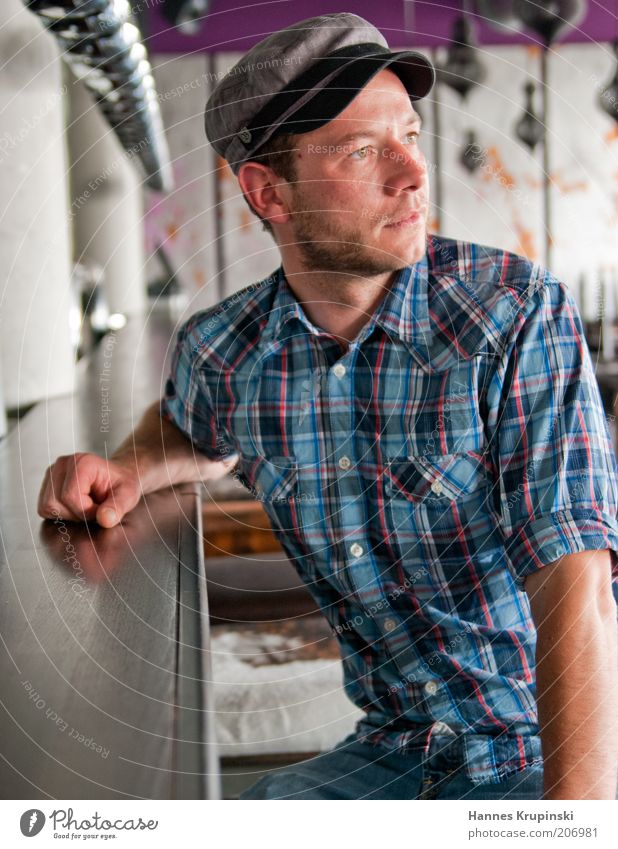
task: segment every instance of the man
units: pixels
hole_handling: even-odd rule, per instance
[[[115,524],[146,491],[184,480],[211,479],[230,470],[262,501],[278,537],[340,639],[347,693],[366,713],[355,732],[330,752],[259,780],[242,798],[614,799],[616,790],[618,695],[615,604],[611,584],[618,546],[616,463],[577,307],[567,289],[546,270],[503,250],[426,235],[429,189],[426,163],[418,145],[420,119],[412,105],[430,91],[435,76],[429,62],[414,52],[390,53],[380,33],[361,18],[346,13],[305,20],[262,41],[218,85],[207,104],[206,127],[210,141],[236,172],[244,197],[276,238],[283,264],[270,277],[191,317],[181,328],[165,395],[108,463],[90,454],[61,458],[49,469],[41,494],[39,513]]]

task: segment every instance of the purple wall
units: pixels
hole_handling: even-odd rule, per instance
[[[423,0],[405,3],[408,11],[404,22],[404,0],[382,0],[381,4],[372,0],[347,0],[346,4],[321,0],[280,0],[242,5],[242,0],[211,0],[211,10],[201,32],[191,38],[171,28],[154,5],[148,9],[150,33],[144,34],[149,52],[190,53],[229,51],[245,51],[271,32],[303,19],[327,12],[348,11],[358,14],[370,21],[381,30],[392,47],[436,46],[448,42],[453,18],[458,14],[461,4],[452,0],[443,0],[441,5]],[[590,0],[587,13],[577,28],[559,40],[566,42],[579,42],[612,41],[618,33],[616,17],[618,0]],[[512,35],[499,32],[478,19],[476,30],[480,44],[536,43],[538,39],[533,34],[519,33]]]

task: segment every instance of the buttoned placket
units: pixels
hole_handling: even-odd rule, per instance
[[[362,344],[373,332],[379,320],[392,332],[399,332],[400,326],[392,327],[392,318],[382,310],[378,311],[349,346],[348,351],[327,371],[326,382],[329,403],[325,407],[330,421],[326,436],[327,456],[313,460],[333,463],[336,468],[340,500],[337,510],[338,523],[343,530],[343,561],[348,567],[339,576],[349,592],[362,599],[362,609],[372,609],[371,616],[380,632],[382,641],[403,677],[416,668],[420,661],[416,650],[411,646],[409,633],[395,613],[378,582],[379,568],[371,549],[365,527],[366,517],[362,477],[356,468],[360,458],[355,455],[354,435],[355,431],[354,406],[354,360]],[[290,298],[291,305],[282,318],[283,324],[295,315],[309,332],[319,339],[324,332],[308,319],[301,307]],[[424,319],[420,314],[415,316],[417,327],[424,326]],[[416,273],[422,274],[420,267]]]
[[[338,511],[338,519],[343,529],[355,529],[344,536],[345,559],[350,567],[347,571],[351,589],[359,589],[357,578],[359,573],[365,575],[370,559],[369,547],[364,534],[364,521],[362,499],[358,497],[358,487],[357,458],[354,453],[353,398],[353,380],[352,359],[355,355],[357,344],[352,344],[346,354],[330,368],[327,378],[328,398],[329,431],[332,441],[330,448],[337,469],[338,485],[341,501]],[[365,577],[360,580],[365,582]]]
[[[381,602],[381,592],[376,580],[376,564],[366,532],[366,517],[362,478],[358,471],[359,458],[356,454],[354,439],[355,426],[354,417],[354,373],[353,364],[360,344],[367,334],[367,327],[351,345],[348,350],[330,369],[327,376],[329,429],[331,458],[336,468],[338,489],[340,498],[336,517],[344,536],[342,540],[344,559],[348,567],[340,577],[345,580],[349,590],[357,596],[362,595],[364,608]],[[382,605],[385,614],[387,605]]]
[[[382,640],[400,670],[408,669],[419,661],[410,644],[409,634],[393,610],[377,581],[378,567],[365,533],[365,513],[362,492],[362,480],[356,467],[360,459],[355,455],[353,410],[354,404],[353,359],[360,344],[370,331],[370,327],[366,327],[344,356],[330,368],[327,380],[329,399],[328,410],[330,423],[329,432],[333,441],[331,447],[337,469],[339,491],[341,498],[338,513],[341,528],[355,530],[344,538],[344,555],[349,567],[346,571],[347,584],[350,590],[363,600],[363,609],[372,611],[370,615],[380,632]]]
[[[355,455],[354,434],[354,386],[353,363],[359,347],[370,334],[375,321],[371,321],[363,330],[344,355],[330,368],[327,379],[329,401],[328,410],[332,443],[330,447],[337,470],[340,499],[338,514],[342,529],[354,529],[344,539],[344,555],[349,568],[345,572],[346,586],[362,600],[364,610],[371,610],[370,615],[379,631],[383,643],[403,676],[405,671],[415,667],[420,661],[410,643],[409,633],[393,610],[377,580],[379,570],[365,532],[365,504],[362,494],[362,479],[357,469],[360,458]]]

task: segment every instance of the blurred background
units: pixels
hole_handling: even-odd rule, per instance
[[[3,270],[0,362],[3,406],[11,412],[43,398],[72,390],[74,362],[106,333],[159,298],[190,314],[269,274],[280,263],[275,244],[247,208],[231,170],[208,146],[203,127],[204,106],[212,87],[252,45],[273,30],[309,16],[343,9],[335,3],[297,0],[249,5],[240,10],[226,0],[5,0],[0,11],[0,173],[1,177],[0,260]],[[618,288],[618,64],[618,0],[590,3],[585,0],[476,0],[435,3],[405,0],[380,4],[350,1],[345,7],[377,25],[394,49],[414,47],[429,54],[440,70],[438,86],[419,107],[424,122],[423,145],[430,169],[432,197],[430,231],[514,251],[546,265],[570,286],[590,327],[591,343],[606,361],[614,358],[613,338],[599,339],[601,317],[615,319]]]

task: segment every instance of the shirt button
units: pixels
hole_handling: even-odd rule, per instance
[[[436,734],[440,734],[452,736],[455,736],[455,732],[448,725],[441,721],[436,721],[433,726],[433,729]]]
[[[438,690],[438,685],[436,681],[429,680],[424,687],[425,692],[429,695],[435,695]]]
[[[441,483],[438,479],[435,479],[431,485],[431,489],[434,494],[439,495],[443,492],[443,487]]]
[[[332,370],[336,377],[341,378],[346,374],[346,368],[342,363],[337,363]]]
[[[351,466],[351,462],[348,456],[343,456],[339,459],[338,463],[339,467],[343,470],[348,470]]]
[[[394,630],[397,626],[397,624],[395,620],[391,618],[386,618],[384,621],[384,627],[386,631],[390,632]]]
[[[360,557],[363,553],[363,547],[357,543],[353,543],[350,547],[349,552],[355,557]]]

